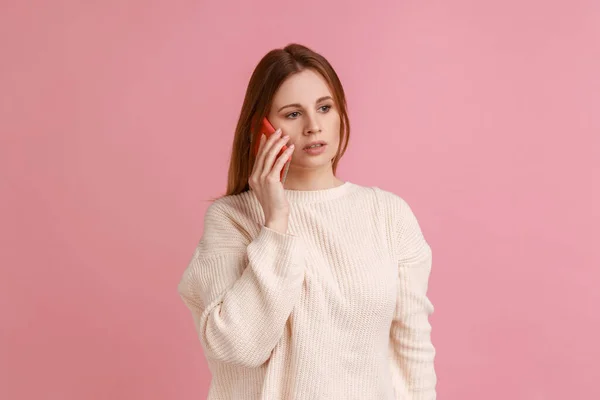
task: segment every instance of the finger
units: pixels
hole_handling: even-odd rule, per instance
[[[278,176],[280,175],[281,171],[285,165],[291,158],[294,151],[294,143],[287,148],[277,160],[274,165],[271,171],[272,174],[276,174]]]
[[[263,144],[257,154],[257,158],[254,164],[257,164],[257,169],[258,173],[262,176],[265,164],[265,158],[273,142],[278,139],[281,133],[281,129],[277,129],[271,136],[267,137],[265,134],[265,139]]]
[[[264,153],[268,153],[275,143],[281,138],[282,134],[282,130],[279,128],[272,134],[268,137],[265,144],[264,145],[263,149],[262,149]]]
[[[262,171],[262,160],[261,155],[263,151],[265,145],[266,139],[266,135],[262,134],[261,133],[257,155],[254,162],[252,173],[253,174],[258,171]]]
[[[264,162],[263,169],[265,175],[269,174],[272,169],[275,162],[285,143],[289,140],[289,136],[283,137],[275,143],[273,145],[269,150]]]

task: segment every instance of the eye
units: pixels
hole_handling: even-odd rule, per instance
[[[300,112],[295,111],[297,112],[293,112],[286,115],[286,118],[290,119],[294,119],[297,118],[300,113]],[[322,110],[323,113],[327,113],[332,107],[332,105],[326,105],[319,107],[319,110]]]

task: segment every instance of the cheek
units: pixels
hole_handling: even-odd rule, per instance
[[[332,136],[333,136],[330,140],[336,144],[340,141],[340,137],[341,131],[340,132],[341,123],[339,115],[338,116],[337,113],[331,119],[329,123],[328,130],[330,132],[332,132]]]

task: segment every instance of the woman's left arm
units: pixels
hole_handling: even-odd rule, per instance
[[[436,400],[436,384],[437,380],[434,364],[436,351],[431,340],[431,328],[429,317],[435,309],[427,296],[427,291],[432,262],[432,252],[422,233],[418,222],[410,207],[402,198],[396,212],[395,237],[397,250],[396,254],[398,266],[398,290],[396,307],[390,331],[390,361],[397,398],[411,400]]]

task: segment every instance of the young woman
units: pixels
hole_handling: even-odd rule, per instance
[[[204,217],[204,231],[177,289],[191,312],[212,376],[208,399],[281,399],[375,400],[390,399],[430,400],[436,398],[435,350],[431,341],[429,317],[434,308],[426,295],[432,260],[431,250],[409,205],[399,196],[379,188],[362,186],[338,179],[335,170],[348,145],[349,125],[344,92],[337,75],[326,59],[303,45],[293,44],[269,52],[261,60],[250,79],[234,138],[227,193],[210,205]],[[253,157],[252,147],[258,122],[265,116],[278,131],[267,139],[262,135],[258,155]],[[290,167],[284,184],[279,176],[287,161]],[[283,155],[276,157],[285,144],[290,147]]]

